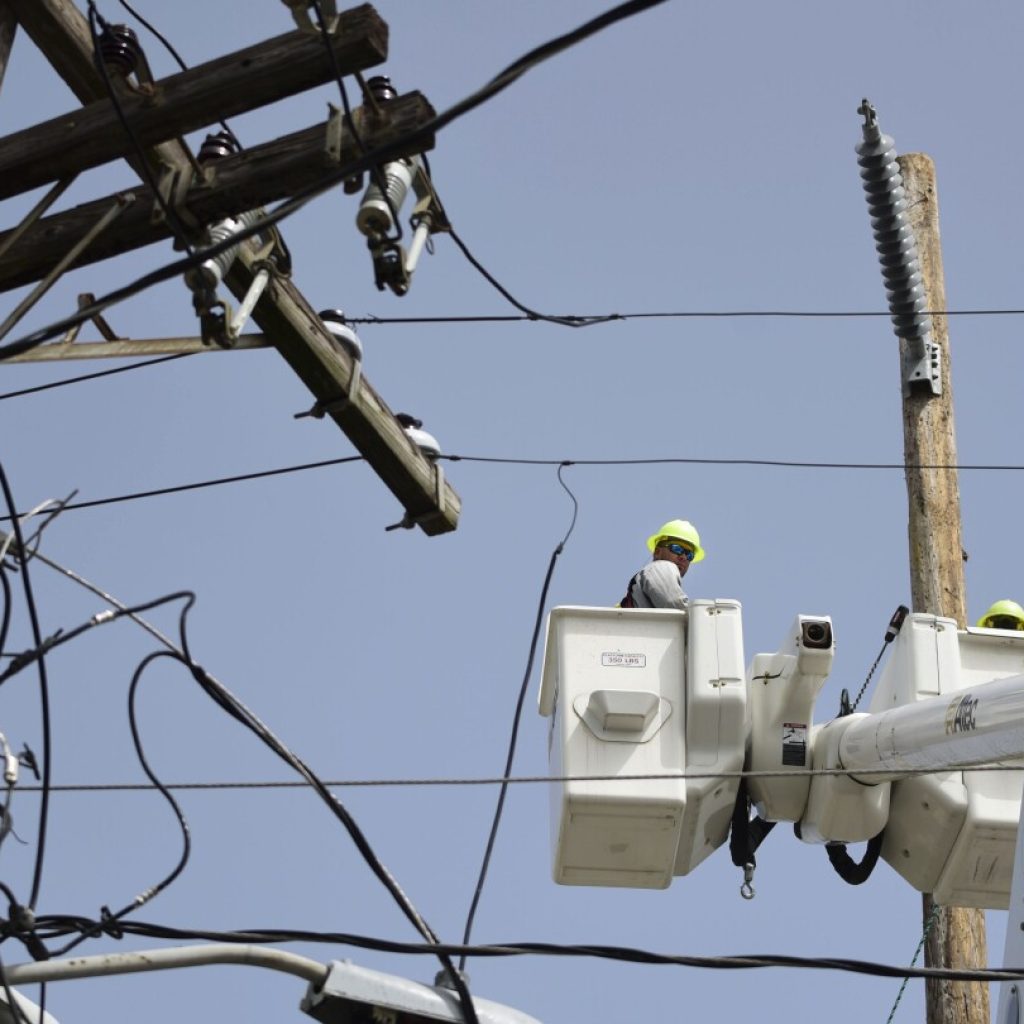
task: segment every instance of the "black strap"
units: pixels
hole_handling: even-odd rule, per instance
[[[741,780],[738,789],[736,802],[733,813],[729,847],[733,864],[740,867],[750,864],[756,866],[755,852],[777,823],[773,821],[768,821],[758,816],[750,818],[750,802],[745,780]]]
[[[847,852],[847,844],[840,842],[831,842],[826,844],[826,852],[835,871],[846,882],[851,885],[860,885],[869,878],[877,862],[881,851],[884,830],[868,841],[864,856],[859,863],[854,861]]]

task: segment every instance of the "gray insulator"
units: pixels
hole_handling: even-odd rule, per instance
[[[186,284],[194,291],[199,288],[216,289],[222,281],[224,275],[238,253],[240,243],[224,250],[216,256],[204,261],[186,272],[185,277]],[[260,211],[249,211],[234,218],[226,218],[208,226],[204,234],[203,243],[204,248],[223,242],[242,229],[251,225],[260,217]]]
[[[907,217],[907,203],[893,138],[881,133],[874,119],[874,112],[866,100],[860,112],[864,114],[863,142],[856,147],[863,185],[866,194],[872,229],[881,265],[890,312],[896,335],[923,346],[930,339],[931,329],[915,238]]]

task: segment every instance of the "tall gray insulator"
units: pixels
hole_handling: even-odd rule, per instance
[[[865,98],[858,110],[864,117],[863,140],[856,148],[877,251],[879,255],[892,323],[897,336],[906,340],[911,351],[905,381],[910,388],[928,388],[935,394],[939,392],[938,348],[931,340],[931,323],[914,234],[906,213],[907,203],[893,138],[881,133],[874,107]]]
[[[240,243],[226,249],[217,255],[188,270],[184,275],[186,283],[193,291],[200,289],[216,289],[237,255]],[[257,221],[262,213],[258,209],[244,213],[235,218],[229,217],[209,225],[204,233],[203,243],[204,247],[212,246],[224,241]]]
[[[358,230],[372,240],[387,235],[394,227],[392,211],[397,215],[406,197],[414,176],[416,166],[412,158],[404,158],[385,164],[381,170],[387,196],[372,179],[360,204],[356,220]]]

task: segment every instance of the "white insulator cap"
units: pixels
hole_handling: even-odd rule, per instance
[[[363,351],[361,342],[354,330],[347,322],[341,310],[323,310],[318,314],[325,327],[341,348],[343,348],[354,361],[362,361]]]
[[[404,427],[404,431],[409,437],[418,447],[424,456],[429,459],[437,459],[441,454],[441,447],[435,437],[421,428],[413,427]]]

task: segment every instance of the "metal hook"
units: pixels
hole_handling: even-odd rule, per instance
[[[743,898],[747,900],[751,900],[755,897],[756,893],[752,885],[755,867],[753,863],[748,862],[744,866],[743,870],[744,874],[744,879],[740,889],[740,893]]]

